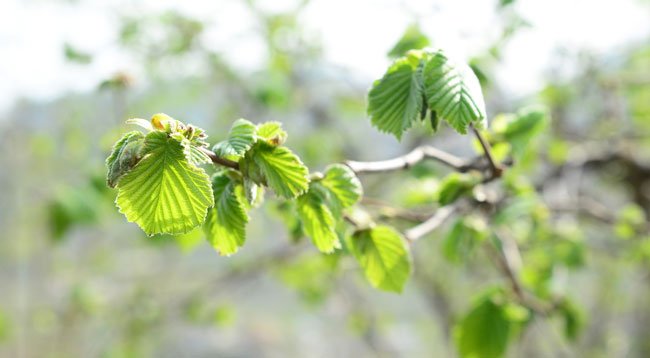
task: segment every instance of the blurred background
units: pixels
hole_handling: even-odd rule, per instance
[[[371,289],[351,259],[323,257],[302,238],[294,219],[272,200],[253,211],[246,246],[233,257],[220,257],[197,230],[187,235],[146,237],[135,224],[127,223],[112,204],[116,193],[106,187],[104,161],[113,142],[128,128],[123,121],[160,112],[207,129],[212,144],[224,138],[233,120],[242,117],[255,122],[280,120],[289,134],[288,144],[314,171],[344,160],[382,160],[402,154],[425,142],[467,158],[475,155],[471,140],[446,128],[434,136],[423,127],[411,131],[401,142],[372,128],[365,112],[365,95],[373,80],[381,77],[392,56],[412,47],[437,46],[469,62],[484,86],[489,118],[532,104],[547,106],[552,118],[512,171],[534,191],[534,201],[513,202],[506,223],[522,246],[524,283],[540,295],[562,294],[571,298],[578,314],[534,321],[510,346],[508,356],[650,357],[650,237],[647,220],[650,209],[650,4],[647,0],[353,1],[325,0],[157,1],[97,0],[3,0],[0,4],[0,357],[80,357],[351,356],[454,357],[453,326],[482,288],[503,280],[479,250],[460,260],[441,249],[451,225],[443,226],[414,246],[415,273],[402,296]],[[408,172],[362,178],[367,197],[422,214],[436,207],[427,198],[446,169],[428,162]],[[531,218],[541,210],[550,239],[538,245],[539,223]],[[566,334],[567,319],[580,321],[578,334]],[[379,206],[373,213],[399,222]],[[398,228],[414,224],[400,221]]]

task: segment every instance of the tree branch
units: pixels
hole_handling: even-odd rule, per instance
[[[391,204],[378,199],[367,197],[362,197],[360,203],[365,206],[376,207],[379,211],[379,217],[384,218],[395,218],[420,223],[427,220],[432,214],[432,212],[422,212],[410,210],[393,206]]]
[[[501,248],[498,248],[497,245],[487,245],[488,252],[509,283],[517,301],[522,305],[530,309],[543,316],[549,316],[557,307],[557,302],[549,302],[543,301],[534,296],[528,294],[521,285],[518,278],[518,269],[521,264],[521,260],[518,246],[516,242],[510,238],[506,239],[502,237],[496,232],[494,232],[494,239],[499,242]]]
[[[208,149],[203,147],[199,147],[199,149],[211,159],[213,163],[217,165],[221,165],[227,167],[237,170],[239,170],[239,165],[238,163],[228,159],[217,156],[214,152]]]
[[[426,159],[431,159],[439,162],[459,172],[466,172],[472,169],[480,170],[482,168],[479,162],[474,160],[468,161],[455,156],[449,153],[427,145],[418,147],[406,154],[395,158],[381,161],[371,161],[367,162],[355,161],[346,161],[345,164],[358,174],[365,173],[377,173],[407,169],[420,162]]]
[[[460,205],[458,202],[439,208],[434,215],[422,223],[409,229],[404,232],[404,236],[410,244],[424,236],[433,231],[439,227],[454,213],[458,210]]]
[[[500,177],[503,172],[503,167],[495,161],[494,157],[493,157],[491,148],[489,143],[483,136],[480,131],[475,128],[473,124],[470,124],[470,128],[471,128],[474,134],[479,141],[483,149],[485,155],[490,165],[492,172],[492,177]]]

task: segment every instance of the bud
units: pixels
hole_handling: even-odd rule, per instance
[[[172,131],[172,127],[175,127],[176,120],[169,116],[163,113],[159,113],[152,116],[151,121],[152,126],[158,130],[170,132]]]

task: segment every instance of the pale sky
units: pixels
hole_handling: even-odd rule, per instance
[[[92,91],[100,81],[120,70],[129,70],[133,65],[132,61],[115,47],[116,37],[117,11],[137,13],[173,9],[212,23],[201,40],[216,50],[230,49],[225,58],[245,70],[255,69],[263,57],[263,43],[253,35],[253,25],[245,7],[239,1],[227,0],[214,1],[198,0],[147,0],[143,1],[111,0],[76,1],[14,0],[0,0],[0,113],[8,110],[17,98],[26,97],[37,100],[48,100],[72,91]],[[463,58],[480,52],[498,35],[494,1],[466,0],[427,1],[351,0],[311,0],[301,20],[310,33],[321,38],[327,60],[357,73],[370,81],[381,76],[388,63],[385,55],[407,26],[418,19],[424,32],[431,37],[435,45]],[[506,49],[504,62],[498,67],[497,77],[507,92],[523,95],[539,89],[544,70],[548,67],[552,52],[559,47],[578,52],[579,48],[601,53],[617,51],[631,41],[642,41],[650,38],[650,8],[640,0],[518,0],[515,5],[518,12],[532,24],[533,28],[520,31]],[[66,63],[62,49],[65,42],[98,55],[90,66],[79,66]],[[294,4],[292,0],[259,0],[263,9],[281,11]]]

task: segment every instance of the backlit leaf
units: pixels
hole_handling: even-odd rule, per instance
[[[435,111],[438,116],[448,122],[459,133],[465,134],[469,125],[473,123],[486,127],[486,114],[483,96],[479,81],[468,65],[451,61],[442,51],[438,51],[426,57],[423,71],[424,91],[430,111]]]
[[[142,151],[144,144],[144,135],[138,131],[133,131],[127,133],[119,140],[114,145],[111,153],[106,161],[107,171],[107,185],[112,188],[116,186],[119,179],[136,165],[142,157]]]
[[[423,84],[422,73],[423,65],[421,59],[425,54],[421,51],[409,51],[407,55],[396,60],[381,79],[375,82],[368,95],[368,114],[370,115],[372,124],[381,131],[393,134],[398,138],[418,120],[423,106]]]
[[[370,229],[359,231],[353,235],[350,241],[351,250],[358,261],[371,285],[382,290],[396,292],[402,292],[403,288],[411,272],[411,258],[409,249],[405,241],[399,233],[392,228],[387,226],[377,226]]]
[[[239,119],[234,122],[231,128],[227,139],[215,145],[213,150],[217,155],[222,157],[229,156],[235,156],[239,157],[244,155],[245,152],[251,148],[255,141],[256,128],[254,124],[247,120],[243,119]]]
[[[362,185],[355,173],[347,166],[340,164],[336,164],[326,167],[324,178],[319,182],[332,193],[334,197],[340,204],[341,208],[346,208],[356,204],[363,194]]]
[[[281,123],[277,122],[265,122],[257,126],[257,136],[268,143],[275,146],[282,145],[285,141],[287,137],[287,133],[282,128]]]
[[[441,205],[447,205],[452,203],[462,196],[470,193],[473,187],[478,183],[476,178],[472,177],[471,175],[458,173],[452,173],[443,179],[439,186],[438,193],[438,200]]]
[[[461,357],[500,357],[504,356],[513,329],[512,324],[509,320],[503,304],[497,302],[493,294],[486,294],[481,297],[473,306],[467,315],[464,316],[456,327],[454,333],[458,349]]]
[[[116,203],[120,210],[126,217],[128,221],[137,223],[148,235],[163,233],[175,234],[187,232],[199,225],[204,221],[208,207],[212,206],[213,202],[212,192],[209,179],[203,169],[198,168],[189,162],[186,156],[185,149],[181,143],[164,132],[154,131],[146,135],[143,151],[143,157],[137,165],[120,179],[118,183],[118,192]]]
[[[336,248],[341,247],[335,229],[336,220],[327,204],[327,193],[322,186],[312,182],[309,190],[298,198],[297,203],[297,211],[302,223],[302,227],[305,232],[312,240],[315,245],[321,252],[330,253]]]
[[[249,220],[244,204],[237,195],[235,191],[237,184],[224,172],[215,175],[212,180],[212,187],[214,195],[215,206],[209,210],[205,225],[205,229],[208,240],[217,251],[222,255],[230,255],[236,253],[245,241],[245,227]]]
[[[258,143],[246,156],[240,163],[243,173],[254,181],[260,184],[266,184],[279,196],[289,199],[294,198],[303,193],[308,189],[308,181],[307,177],[308,171],[300,159],[287,148],[279,146],[273,146],[263,143]]]
[[[458,219],[454,224],[443,241],[443,253],[446,258],[453,262],[460,262],[472,253],[476,245],[482,241],[487,237],[486,226],[485,222],[476,217],[471,216]]]

